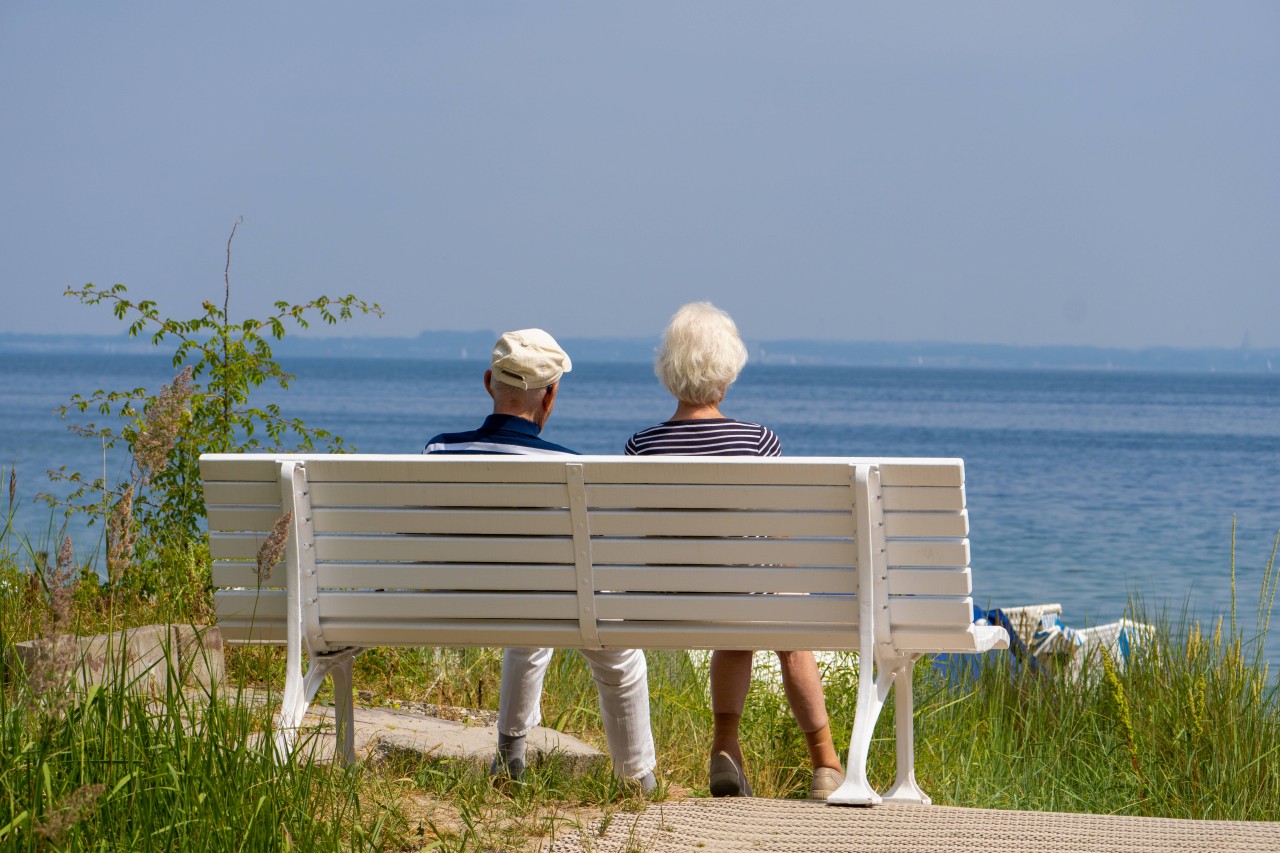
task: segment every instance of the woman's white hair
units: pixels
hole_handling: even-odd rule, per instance
[[[695,302],[683,306],[674,315],[664,333],[655,363],[655,373],[671,394],[681,402],[703,405],[720,403],[729,385],[735,381],[748,358],[748,352],[733,321],[727,313],[708,302]]]

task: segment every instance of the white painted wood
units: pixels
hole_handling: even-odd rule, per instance
[[[585,479],[582,465],[572,461],[565,466],[566,483],[570,498],[574,546],[577,616],[579,620],[580,641],[586,648],[599,649],[592,545],[592,533],[589,523],[589,514],[586,502]]]
[[[888,573],[889,592],[890,596],[903,595],[944,595],[967,596],[971,594],[972,588],[971,575],[968,567],[946,567],[942,568],[891,568]]]
[[[519,508],[550,507],[568,507],[568,495],[564,483],[422,483],[354,482],[332,483],[319,482],[311,484],[313,505],[317,507],[350,506],[373,507],[511,507]]]
[[[886,544],[887,551],[886,555],[888,567],[964,567],[969,565],[969,543],[967,539],[955,540],[889,540]]]
[[[857,601],[853,596],[768,594],[755,595],[608,593],[599,593],[596,608],[601,619],[609,620],[739,622],[803,622],[854,623],[857,618]]]
[[[262,507],[224,506],[209,506],[207,510],[209,530],[226,531],[270,531],[275,523],[284,513],[279,505]]]
[[[319,508],[314,511],[315,526],[318,533],[379,533],[536,536],[548,535],[571,536],[569,513],[564,509],[402,509],[398,508],[360,509]]]
[[[278,486],[274,481],[268,482],[206,482],[203,487],[206,505],[211,508],[218,505],[261,506],[273,506],[279,509],[280,501]]]
[[[573,563],[572,540],[568,538],[534,537],[522,538],[506,537],[387,536],[383,537],[338,536],[328,535],[317,539],[318,558],[325,561],[388,561],[480,563],[484,562],[518,564],[537,563]]]
[[[972,624],[973,613],[971,600],[967,597],[955,597],[908,596],[888,598],[889,624],[895,635],[899,628],[943,628],[966,627]]]
[[[567,458],[294,454],[202,456],[210,523],[216,610],[225,639],[235,643],[289,643],[282,732],[298,721],[327,672],[348,702],[349,677],[317,649],[389,645],[858,650],[860,679],[848,780],[833,802],[879,802],[865,778],[866,748],[890,688],[895,687],[899,716],[895,799],[926,802],[913,774],[911,664],[922,652],[981,652],[1008,644],[1001,628],[973,626],[963,462],[952,459],[761,459],[577,457]],[[260,581],[255,574],[257,548],[276,519],[290,506],[298,507],[285,560]],[[301,650],[312,658],[312,670],[301,676]]]
[[[240,587],[254,589],[260,586],[265,589],[272,588],[281,588],[285,585],[286,579],[283,563],[279,563],[270,569],[269,573],[261,579],[257,576],[257,562],[214,560],[211,569],[211,583],[214,588]]]
[[[847,510],[831,512],[781,512],[742,510],[734,511],[710,511],[704,510],[679,512],[647,510],[635,511],[594,511],[591,517],[592,534],[598,536],[727,536],[853,537],[852,520]]]
[[[967,510],[944,512],[886,512],[884,516],[887,538],[928,537],[966,537],[969,533]]]
[[[671,488],[663,485],[645,484],[600,485],[587,483],[588,504],[594,509],[725,509],[843,511],[848,508],[849,497],[847,487],[830,486],[776,485],[771,486],[693,485]]]
[[[613,566],[597,564],[595,568],[596,586],[600,590],[651,592],[771,592],[857,594],[856,572],[849,567],[718,566]]]
[[[895,629],[894,636],[895,645],[901,652],[942,653],[975,653],[989,650],[979,640],[979,636],[971,630],[961,630],[954,627],[947,629],[931,629],[905,627]],[[1007,635],[1005,645],[1000,647],[1007,647]]]
[[[220,620],[218,627],[224,641],[236,645],[287,645],[288,630],[283,621],[271,623],[240,621],[232,619]]]
[[[329,456],[324,454],[306,458],[309,478],[314,483],[378,482],[445,483],[453,482],[518,484],[523,483],[541,483],[560,484],[564,482],[564,457],[525,457],[426,455],[398,456],[382,456],[358,454]]]
[[[283,590],[263,590],[260,595],[254,588],[250,590],[223,590],[215,592],[214,600],[216,612],[220,622],[224,619],[243,621],[281,622],[285,619],[287,604],[287,593]]]
[[[786,650],[856,650],[858,638],[857,624],[823,625],[819,623],[775,624],[764,630],[752,623],[739,624],[698,622],[684,623],[627,621],[623,622],[602,622],[599,627],[604,648]]]
[[[721,565],[732,564],[853,565],[857,556],[852,540],[825,540],[732,538],[634,539],[597,539],[593,544],[593,552],[598,562],[614,564]]]
[[[373,591],[330,590],[320,597],[319,608],[322,622],[331,620],[376,622],[380,620],[449,619],[528,620],[577,618],[576,597],[573,593],[535,592],[421,592],[399,591],[391,595]]]
[[[518,565],[445,563],[441,564],[407,563],[326,563],[319,566],[320,585],[325,588],[431,589],[575,591],[575,574],[572,565]]]
[[[913,486],[930,486],[953,487],[963,486],[965,481],[963,462],[958,459],[941,459],[937,460],[919,459],[883,459],[878,461],[882,487]]]
[[[580,640],[579,625],[576,619],[559,621],[463,620],[459,619],[437,620],[418,619],[401,621],[380,619],[372,622],[349,622],[333,621],[326,625],[326,635],[334,644],[411,647],[430,646],[465,647],[541,647],[574,648]]]
[[[199,462],[202,480],[207,484],[218,481],[269,483],[276,487],[279,465],[284,460],[302,458],[301,456],[282,454],[230,453],[232,454],[202,454]]]
[[[216,531],[211,531],[209,535],[210,556],[215,560],[255,560],[259,549],[267,534],[266,532],[244,533],[232,533]]]
[[[925,511],[946,510],[957,511],[965,508],[965,494],[963,488],[919,487],[884,487],[883,492],[884,512],[903,511]]]

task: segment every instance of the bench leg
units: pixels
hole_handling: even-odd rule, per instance
[[[881,796],[870,786],[866,773],[870,745],[875,725],[893,681],[894,671],[888,667],[880,667],[877,675],[872,679],[873,668],[869,656],[860,655],[858,691],[854,723],[846,766],[846,780],[826,801],[831,804],[850,805],[875,805],[882,801]]]
[[[355,763],[354,736],[354,711],[353,700],[352,667],[354,659],[360,650],[353,649],[340,653],[341,659],[334,662],[330,675],[334,685],[336,735],[335,760],[345,766]]]
[[[297,738],[297,732],[308,709],[325,677],[332,676],[334,681],[337,740],[335,755],[340,762],[347,763],[354,761],[354,723],[351,670],[352,660],[364,649],[351,648],[313,658],[304,676],[298,668],[291,667],[287,676],[279,722],[274,740],[277,761],[286,763],[293,751]]]
[[[884,796],[885,802],[899,802],[929,805],[931,800],[918,785],[914,775],[913,678],[914,658],[900,659],[894,671],[895,715],[895,732],[897,767],[897,777],[893,786]]]

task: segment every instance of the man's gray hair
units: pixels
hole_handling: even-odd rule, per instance
[[[748,352],[733,321],[727,313],[708,302],[694,302],[681,307],[672,318],[664,334],[655,363],[655,373],[672,395],[682,402],[702,405],[719,404],[728,386],[735,381],[748,358]]]
[[[489,383],[495,402],[507,405],[513,405],[525,408],[532,408],[541,401],[556,383],[540,388],[528,390],[509,385],[495,379]]]

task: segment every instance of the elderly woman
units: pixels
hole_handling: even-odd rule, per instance
[[[747,351],[730,316],[708,302],[686,304],[675,314],[665,332],[654,371],[679,404],[670,420],[636,433],[626,442],[625,453],[632,455],[668,454],[678,455],[777,456],[781,453],[779,439],[768,427],[725,417],[719,407],[747,360]],[[710,789],[713,796],[751,796],[739,740],[739,725],[750,683],[753,652],[720,650],[712,654],[710,677],[714,725],[710,764]],[[809,797],[823,800],[843,782],[843,773],[830,733],[822,684],[812,651],[777,651],[786,698],[806,739],[813,771]]]

